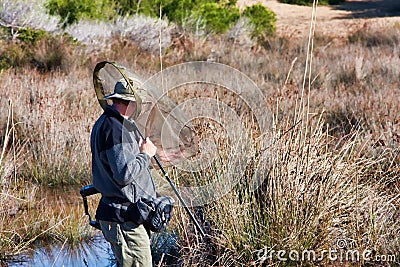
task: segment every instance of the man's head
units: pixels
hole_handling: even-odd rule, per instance
[[[104,99],[109,99],[113,101],[113,106],[123,115],[127,117],[131,117],[136,113],[137,105],[135,96],[132,91],[129,84],[128,85],[125,79],[120,79],[115,85],[114,89],[114,93],[104,96]]]

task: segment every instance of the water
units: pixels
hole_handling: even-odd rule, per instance
[[[100,231],[96,231],[96,235],[88,241],[72,247],[67,244],[53,243],[35,244],[35,249],[27,253],[19,255],[16,259],[7,261],[7,266],[12,267],[26,267],[30,266],[41,267],[89,267],[93,266],[106,267],[111,267],[116,266],[116,262],[113,253],[109,244],[104,238]],[[151,239],[153,259],[157,265],[162,257],[164,265],[173,266],[179,265],[180,259],[179,248],[177,244],[178,235],[172,231],[168,231],[156,234],[153,234]],[[63,205],[70,205],[73,209],[77,203],[81,203],[81,198],[78,194],[79,190],[74,188],[67,190],[47,190],[40,195],[46,195],[50,203],[58,204],[59,199],[70,199],[68,203],[62,202]]]
[[[116,262],[113,253],[109,244],[100,233],[99,233],[86,243],[82,243],[79,247],[73,248],[69,247],[65,244],[42,247],[38,248],[29,254],[23,254],[16,260],[11,260],[7,262],[9,267],[26,267],[30,266],[39,267],[89,267],[93,266],[106,267],[116,267]],[[177,235],[169,232],[164,233],[160,233],[152,236],[152,249],[153,259],[157,265],[161,258],[163,259],[163,263],[168,266],[178,266],[180,261],[179,249],[177,245]]]
[[[108,242],[99,234],[95,236],[87,243],[82,243],[82,245],[76,248],[71,248],[64,244],[63,245],[40,247],[32,253],[22,255],[16,260],[8,261],[8,267],[26,267],[30,266],[41,267],[48,267],[52,266],[59,267],[80,267],[95,266],[112,267],[117,265],[113,255],[111,248]]]

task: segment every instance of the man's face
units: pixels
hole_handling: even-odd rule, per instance
[[[125,115],[129,117],[130,118],[135,114],[137,106],[136,102],[132,101],[130,101],[127,107]]]

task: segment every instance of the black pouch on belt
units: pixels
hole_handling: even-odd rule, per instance
[[[130,204],[127,209],[124,213],[124,218],[128,221],[132,221],[139,225],[145,223],[149,218],[151,214],[154,210],[154,207],[151,201],[146,200],[142,198],[137,201],[138,202],[132,203]]]

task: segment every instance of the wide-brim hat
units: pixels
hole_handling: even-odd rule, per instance
[[[133,90],[131,89],[129,84],[127,84],[126,80],[123,78],[117,82],[114,87],[114,93],[104,96],[103,98],[107,100],[108,99],[120,99],[130,101],[136,101],[135,95],[133,94]]]

